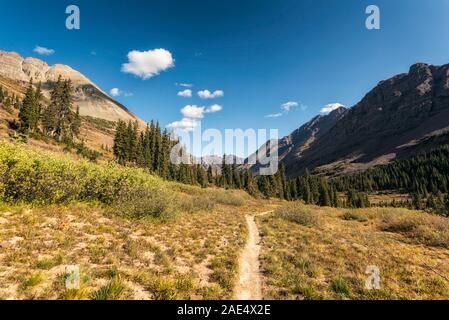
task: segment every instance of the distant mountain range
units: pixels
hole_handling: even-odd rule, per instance
[[[285,165],[287,175],[291,178],[301,175],[307,168],[326,175],[338,175],[366,169],[379,164],[385,164],[397,159],[407,158],[441,144],[449,143],[449,65],[437,66],[420,63],[411,66],[409,72],[395,76],[388,80],[382,81],[357,104],[348,109],[342,107],[326,115],[319,115],[290,134],[278,141],[278,151],[281,163]],[[74,107],[80,107],[80,115],[109,121],[128,120],[137,121],[144,126],[144,122],[122,105],[113,99],[85,76],[68,66],[60,64],[49,66],[43,61],[35,58],[24,58],[14,52],[0,51],[0,85],[5,87],[8,91],[22,96],[30,79],[42,83],[44,94],[49,98],[49,93],[59,76],[72,81],[75,91]],[[112,145],[113,126],[99,128],[97,123],[86,123],[84,136],[88,143],[93,146]],[[219,170],[222,160],[221,156],[213,156],[202,159],[203,166]],[[255,154],[246,160],[245,168],[251,168],[256,174],[261,165],[249,165]]]
[[[64,79],[70,79],[74,87],[75,93],[74,108],[80,107],[80,115],[112,121],[125,120],[137,120],[142,123],[144,123],[124,106],[113,99],[90,80],[79,72],[66,65],[60,64],[49,66],[44,61],[34,58],[24,58],[15,52],[10,52],[0,51],[0,83],[11,91],[15,91],[19,94],[23,93],[24,89],[32,77],[35,83],[41,82],[45,95],[49,98],[49,92],[60,75]]]
[[[284,164],[288,177],[295,177],[302,174],[306,168],[329,175],[344,174],[359,170],[364,170],[375,165],[388,163],[396,159],[409,157],[440,144],[449,143],[449,65],[437,66],[420,63],[412,66],[407,74],[400,74],[386,81],[382,81],[357,104],[350,109],[340,108],[327,115],[316,117],[289,135],[278,141],[279,160]],[[260,165],[253,165],[252,169],[256,172]]]

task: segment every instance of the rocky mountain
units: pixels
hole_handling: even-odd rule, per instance
[[[363,170],[378,164],[384,164],[399,158],[406,158],[440,144],[449,142],[449,65],[436,66],[420,63],[412,66],[408,73],[398,75],[386,81],[382,81],[357,104],[348,110],[338,110],[327,116],[319,116],[303,126],[290,135],[279,141],[279,153],[281,162],[285,164],[287,175],[293,177],[300,175],[307,168],[329,174],[343,174],[358,170]]]
[[[211,156],[203,156],[201,159],[201,163],[203,167],[203,168],[207,169],[211,167],[213,172],[216,173],[221,173],[221,171],[223,160],[223,156],[213,155],[209,155]],[[245,160],[234,155],[226,155],[226,160],[225,160],[227,164],[232,164],[239,165],[243,163],[244,161]]]
[[[295,131],[289,135],[277,141],[277,150],[280,162],[287,166],[288,164],[292,164],[304,154],[311,145],[326,133],[349,111],[345,107],[340,107],[327,115],[318,115]],[[249,157],[245,162],[251,164],[257,163],[251,166],[252,170],[256,172],[262,166],[256,161],[258,153],[263,153],[262,149],[266,147],[266,154],[271,154],[269,153],[276,150],[271,148],[272,143],[268,142],[254,154]]]
[[[49,92],[60,75],[64,79],[71,79],[75,92],[75,97],[74,106],[80,108],[80,115],[87,116],[111,121],[124,120],[137,120],[143,123],[140,119],[129,111],[126,107],[114,100],[103,91],[95,84],[79,72],[66,65],[58,64],[50,66],[44,61],[34,58],[24,58],[17,53],[11,52],[0,51],[0,84],[10,89],[14,89],[20,94],[21,89],[25,88],[30,79],[33,78],[35,82],[42,82],[42,86],[44,91],[44,95],[49,96]]]

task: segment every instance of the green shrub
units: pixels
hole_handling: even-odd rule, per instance
[[[194,289],[194,281],[191,275],[184,275],[178,274],[175,279],[169,278],[155,278],[152,282],[150,286],[150,291],[153,293],[155,300],[174,300],[189,299]]]
[[[45,258],[41,259],[36,262],[36,268],[44,270],[49,270],[54,267],[62,264],[63,262],[63,257],[60,255],[55,256],[57,257],[49,258]]]
[[[112,279],[106,285],[102,287],[97,291],[92,294],[91,298],[94,300],[122,300],[126,298],[127,294],[127,288],[119,276],[117,276]]]
[[[34,287],[40,284],[44,281],[44,277],[42,273],[40,272],[39,272],[31,275],[22,282],[21,289],[24,290],[28,289],[29,288]]]
[[[349,287],[344,279],[340,277],[335,277],[337,278],[332,279],[331,284],[332,289],[335,293],[343,295],[348,296],[351,294],[351,291]]]
[[[50,153],[32,151],[18,145],[4,142],[0,142],[0,199],[6,202],[15,203],[60,204],[65,204],[75,201],[98,201],[105,204],[113,204],[126,193],[139,193],[143,189],[148,189],[148,193],[155,193],[162,196],[164,189],[161,179],[151,175],[142,170],[133,168],[126,168],[113,164],[95,164],[82,160],[74,160],[66,156],[57,155]]]

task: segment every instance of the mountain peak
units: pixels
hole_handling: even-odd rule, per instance
[[[49,97],[49,92],[60,76],[64,79],[70,79],[76,93],[74,103],[75,108],[79,107],[81,115],[93,117],[111,121],[126,120],[137,121],[143,124],[143,121],[133,114],[124,106],[113,99],[80,72],[65,64],[57,64],[50,66],[44,61],[37,58],[31,57],[24,58],[16,52],[0,51],[0,75],[16,82],[21,86],[25,87],[31,78],[37,82],[42,82],[45,96]]]

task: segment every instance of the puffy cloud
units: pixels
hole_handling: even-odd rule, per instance
[[[49,56],[54,54],[55,52],[55,50],[39,46],[36,46],[33,51],[41,55]]]
[[[201,119],[204,118],[205,107],[199,107],[195,105],[188,105],[181,109],[181,112],[185,118],[197,119]]]
[[[177,95],[181,97],[192,97],[192,91],[193,90],[188,89],[178,92],[178,94]]]
[[[125,92],[121,90],[118,88],[114,88],[110,90],[110,92],[111,96],[115,97],[122,96],[128,97],[134,95],[130,92]]]
[[[122,65],[122,72],[127,73],[133,74],[145,80],[157,75],[161,72],[173,67],[174,67],[174,60],[171,53],[164,49],[154,49],[156,50],[143,51],[143,52],[135,50],[131,51],[127,55],[129,62]]]
[[[215,104],[211,106],[206,109],[206,113],[215,113],[220,111],[224,108],[221,105]]]
[[[288,102],[287,102],[281,105],[281,109],[285,112],[289,112],[291,109],[299,106],[299,103],[298,102],[290,101]]]
[[[118,88],[114,88],[110,90],[110,94],[114,97],[119,96],[120,94],[120,90]]]
[[[173,122],[168,125],[167,124],[167,128],[174,129],[178,129],[186,131],[193,131],[198,125],[198,121],[204,118],[206,113],[215,113],[220,111],[224,108],[221,105],[215,104],[209,107],[202,107],[194,105],[188,105],[181,109],[181,112],[183,116],[183,120]]]
[[[197,121],[193,119],[185,118],[181,119],[183,120],[173,122],[167,125],[167,128],[174,129],[179,129],[187,131],[193,131],[198,125]]]
[[[224,95],[224,91],[220,90],[217,90],[213,92],[211,92],[208,90],[198,91],[198,96],[202,99],[212,99],[225,96]]]
[[[325,107],[320,110],[320,112],[326,114],[326,113],[330,113],[335,110],[342,107],[345,108],[346,108],[346,106],[340,103],[332,103],[325,106]]]

